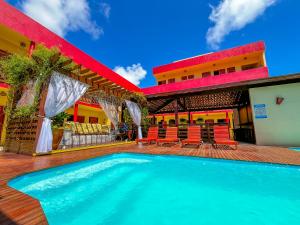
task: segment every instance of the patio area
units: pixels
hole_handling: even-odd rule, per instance
[[[14,177],[26,173],[47,168],[105,155],[116,153],[136,153],[160,155],[162,154],[173,155],[178,155],[199,157],[236,160],[284,164],[295,165],[300,165],[300,152],[281,147],[263,146],[258,146],[250,144],[240,144],[238,150],[229,150],[213,149],[211,145],[205,144],[198,149],[191,147],[182,148],[178,145],[170,147],[158,147],[155,145],[143,146],[139,146],[135,144],[128,144],[126,145],[91,149],[51,155],[35,157],[11,153],[0,153],[0,224],[47,224],[46,218],[38,201],[30,197],[7,186],[7,182]]]

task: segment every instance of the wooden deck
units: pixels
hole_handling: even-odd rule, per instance
[[[35,157],[13,154],[15,153],[0,153],[0,225],[21,224],[26,224],[30,225],[41,224],[47,224],[46,218],[38,201],[30,197],[7,186],[7,182],[11,179],[21,174],[73,162],[113,153],[124,152],[155,154],[161,154],[180,155],[228,159],[260,162],[264,162],[285,164],[294,165],[300,165],[300,152],[293,151],[286,148],[261,146],[245,144],[241,144],[238,150],[215,150],[209,145],[204,145],[198,149],[186,147],[181,149],[179,146],[167,147],[158,147],[154,145],[140,147],[134,144],[115,147],[117,146],[98,149],[92,149],[66,153],[45,156]]]

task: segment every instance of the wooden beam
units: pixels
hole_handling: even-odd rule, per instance
[[[69,59],[61,63],[61,67],[64,67],[72,63],[74,61],[71,59]]]
[[[87,74],[78,76],[83,79],[87,79],[97,76],[97,73],[91,73]]]
[[[88,78],[89,79],[90,79],[92,83],[93,83],[99,80],[102,80],[102,77],[100,76],[94,76],[96,77]]]
[[[178,105],[182,107],[184,111],[185,110],[186,112],[186,107],[181,103],[180,99],[177,100]]]
[[[85,70],[81,70],[80,73],[81,75],[84,74],[88,73],[90,70],[91,69],[83,69]]]
[[[156,113],[162,109],[166,106],[170,104],[170,103],[174,101],[174,98],[172,98],[168,100],[162,105],[157,109],[156,110],[154,113]]]
[[[103,80],[99,82],[94,82],[96,83],[100,86],[98,87],[106,87],[110,85],[111,81],[107,80]]]
[[[97,81],[95,83],[100,85],[111,81],[105,78],[101,79],[103,80]]]
[[[50,57],[50,60],[51,64],[55,64],[59,59],[61,55],[60,51],[59,53],[55,54],[54,55]]]
[[[74,66],[71,70],[72,71],[76,70],[80,70],[81,66],[82,65],[78,64]]]

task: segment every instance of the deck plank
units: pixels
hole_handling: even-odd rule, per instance
[[[148,145],[142,146],[131,144],[132,145],[117,146],[102,148],[98,148],[52,155],[37,157],[1,152],[0,155],[0,225],[27,225],[48,224],[46,218],[38,200],[9,187],[6,183],[11,179],[22,174],[78,161],[105,155],[124,152],[131,153],[135,153],[171,155],[177,155],[198,157],[248,161],[257,162],[263,162],[284,164],[293,165],[300,165],[300,153],[283,147],[259,146],[248,144],[241,144],[237,150],[219,149],[214,149],[210,144],[205,144],[197,148],[191,146],[187,146],[181,149],[180,145],[159,147],[155,145]]]

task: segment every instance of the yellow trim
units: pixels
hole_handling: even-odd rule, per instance
[[[36,156],[40,156],[56,154],[61,153],[76,151],[91,149],[98,148],[108,147],[122,145],[126,144],[130,144],[135,143],[134,141],[131,141],[127,142],[122,142],[106,144],[91,146],[75,147],[77,148],[64,149],[54,150],[48,153],[34,153],[31,155]]]

